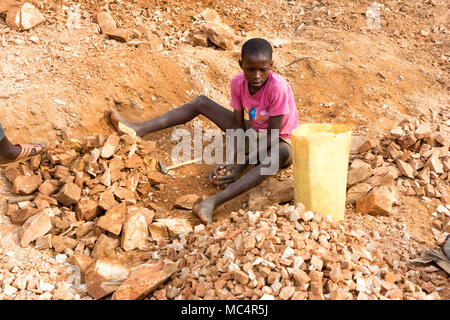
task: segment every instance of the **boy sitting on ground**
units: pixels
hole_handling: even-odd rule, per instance
[[[290,166],[292,162],[291,131],[298,126],[298,115],[293,94],[289,84],[279,75],[272,71],[272,47],[266,40],[259,38],[253,38],[243,44],[239,64],[243,71],[231,79],[231,106],[235,111],[228,110],[205,96],[200,96],[192,101],[143,123],[132,123],[119,114],[115,109],[111,109],[111,121],[117,130],[119,121],[135,130],[138,136],[143,136],[149,133],[189,122],[199,115],[203,115],[214,123],[223,131],[240,129],[245,130],[255,130],[258,136],[258,140],[266,139],[266,144],[260,143],[245,156],[245,161],[235,161],[238,157],[238,145],[234,144],[235,163],[225,165],[217,164],[208,177],[220,185],[228,185],[224,190],[194,206],[193,211],[205,225],[212,223],[212,215],[214,210],[223,203],[257,186],[271,175],[276,173],[278,169]],[[258,163],[246,173],[240,176],[254,159],[258,159]],[[225,169],[230,174],[216,178],[218,169]],[[244,110],[249,116],[249,120],[244,120]],[[275,151],[275,157],[270,153]],[[277,163],[275,167],[273,161]]]

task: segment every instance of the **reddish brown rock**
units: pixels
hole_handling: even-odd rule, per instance
[[[67,182],[55,196],[56,201],[57,200],[64,205],[68,206],[77,202],[80,198],[81,194],[81,190],[79,186],[74,183],[70,182]]]
[[[20,209],[12,211],[13,212],[8,212],[8,214],[10,218],[13,223],[18,225],[22,225],[31,217],[41,212],[41,210],[35,208],[29,207],[21,209]]]
[[[444,172],[444,168],[442,163],[439,159],[436,153],[433,153],[426,163],[425,166],[430,168],[430,170],[438,174],[443,174]]]
[[[89,294],[95,299],[99,299],[113,292],[120,287],[120,283],[126,279],[130,273],[130,269],[122,263],[116,260],[110,259],[105,259],[98,259],[93,262],[87,267],[84,277],[86,282],[88,295]]]
[[[34,6],[29,3],[25,3],[20,6],[13,6],[8,10],[6,20],[6,24],[12,29],[18,31],[25,31],[30,29],[36,26],[45,21],[45,19],[41,12]]]
[[[137,210],[128,215],[125,221],[122,232],[121,241],[121,247],[126,251],[130,251],[137,248],[138,249],[143,250],[147,247],[149,234],[148,227],[145,216]]]
[[[42,182],[42,177],[39,175],[33,175],[29,176],[21,175],[22,176],[18,176],[14,179],[12,192],[18,194],[22,194],[26,195],[31,194],[38,189]]]
[[[74,239],[67,236],[62,236],[56,235],[52,237],[52,246],[57,253],[62,253],[65,249],[70,248],[68,249],[73,249],[77,246],[78,242]]]
[[[131,158],[125,160],[124,164],[125,168],[133,169],[142,167],[143,165],[143,161],[141,157],[136,154],[133,154]]]
[[[372,188],[369,184],[364,183],[360,183],[351,187],[347,192],[347,196],[346,201],[353,204],[355,203],[357,199],[361,197],[366,195]]]
[[[128,277],[113,294],[113,300],[134,300],[142,298],[154,291],[157,287],[163,283],[173,274],[178,270],[177,266],[174,262],[167,260],[154,264],[143,264],[133,269]]]
[[[201,34],[196,34],[192,36],[192,41],[194,45],[194,46],[207,47],[208,47],[208,35],[205,33],[199,33]]]
[[[56,180],[45,180],[39,187],[39,192],[46,196],[50,196],[51,195],[57,191],[59,187],[59,182]]]
[[[367,195],[360,198],[356,200],[356,211],[363,214],[382,215],[389,215],[392,208],[393,201],[392,194],[389,192],[384,190],[376,191],[372,191]]]
[[[81,253],[74,253],[69,259],[70,263],[78,267],[83,274],[84,274],[88,267],[94,260],[94,259]]]
[[[100,215],[102,211],[97,202],[97,201],[93,200],[89,198],[85,197],[85,198],[80,199],[77,203],[75,207],[75,212],[77,216],[78,220],[83,220],[87,221],[91,220]]]
[[[106,141],[102,148],[100,156],[103,158],[110,158],[115,152],[118,147],[120,140],[119,136],[116,134],[111,134]]]
[[[360,166],[362,167],[352,168],[348,171],[347,185],[351,186],[364,180],[372,174],[372,170],[370,166]]]
[[[414,170],[410,164],[403,161],[399,159],[397,159],[396,162],[398,168],[403,175],[412,179],[414,178]]]
[[[163,240],[168,238],[168,233],[167,228],[164,224],[160,223],[154,223],[148,226],[151,237],[154,241],[158,241]]]
[[[122,29],[115,29],[113,30],[108,30],[108,31],[104,33],[110,38],[120,42],[127,42],[129,41],[131,36],[131,32],[130,30]]]
[[[115,22],[113,17],[107,12],[98,12],[93,15],[94,22],[98,24],[100,29],[101,33],[105,34],[116,29],[116,22]]]
[[[418,139],[422,139],[433,136],[432,135],[432,129],[429,123],[426,122],[422,124],[415,130],[415,137]]]
[[[95,245],[90,255],[94,258],[110,258],[115,257],[115,248],[119,247],[120,242],[118,238],[117,237],[113,237],[103,234],[99,236],[99,237],[95,244]]]
[[[28,247],[29,243],[46,234],[51,230],[52,226],[50,218],[47,213],[41,213],[35,215],[31,217],[24,223],[19,232],[20,239],[20,243],[22,247]]]
[[[202,201],[202,198],[199,196],[195,194],[189,194],[180,197],[176,199],[174,206],[174,207],[183,209],[192,210],[193,206],[198,203]]]
[[[119,204],[115,199],[114,195],[112,191],[107,190],[100,195],[99,200],[99,207],[106,211],[111,209],[113,207],[118,205]]]
[[[101,216],[97,222],[97,226],[116,235],[120,234],[127,210],[126,203],[122,203],[107,211],[104,216]]]

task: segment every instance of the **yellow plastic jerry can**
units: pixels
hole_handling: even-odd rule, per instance
[[[311,123],[309,124],[302,124],[297,128],[292,131],[293,159],[294,193],[295,203],[300,202],[304,204],[307,210],[319,212],[324,216],[330,215],[334,222],[341,221],[344,217],[345,210],[347,177],[351,135],[351,130],[349,126],[341,124],[331,124]]]

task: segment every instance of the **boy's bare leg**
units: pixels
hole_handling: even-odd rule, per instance
[[[217,125],[224,132],[228,129],[232,129],[234,119],[233,112],[221,106],[205,96],[200,96],[195,99],[181,106],[169,111],[150,120],[142,123],[132,123],[119,114],[115,109],[111,108],[111,121],[117,130],[118,126],[118,122],[122,122],[127,126],[135,130],[138,136],[143,136],[149,133],[189,122],[200,114],[206,117]]]
[[[269,177],[271,175],[262,175],[261,171],[264,167],[268,167],[268,164],[260,164],[253,168],[247,173],[231,184],[225,189],[217,194],[206,199],[202,202],[193,207],[193,211],[201,220],[205,224],[211,224],[213,211],[219,206],[225,202],[257,186]],[[280,169],[290,165],[292,161],[292,148],[287,143],[280,141],[279,146],[279,159]]]

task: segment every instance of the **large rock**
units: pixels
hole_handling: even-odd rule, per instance
[[[113,294],[113,300],[134,300],[143,298],[147,295],[152,292],[160,285],[164,282],[178,270],[177,265],[173,262],[169,260],[165,260],[155,264],[143,264],[133,269],[128,277]]]
[[[11,29],[18,31],[25,31],[30,29],[36,26],[45,21],[45,18],[39,10],[33,5],[29,3],[24,3],[23,5],[19,6],[10,7],[7,12],[6,23]]]
[[[257,187],[251,190],[248,195],[248,210],[261,210],[272,204],[288,203],[294,200],[294,194],[293,183],[290,181],[279,181],[273,178],[270,178]]]
[[[52,224],[49,215],[45,213],[41,213],[32,216],[24,223],[19,232],[20,239],[20,243],[22,247],[28,247],[29,243],[46,234],[51,230]]]
[[[111,259],[98,259],[90,264],[87,268],[84,276],[87,288],[87,292],[95,299],[99,299],[115,291],[128,276],[131,270],[121,262]]]
[[[120,234],[127,210],[126,204],[123,202],[118,205],[112,208],[106,212],[104,216],[101,216],[97,222],[97,226],[116,235]]]
[[[360,166],[362,167],[352,168],[348,171],[347,186],[351,186],[364,180],[372,174],[372,170],[370,166]]]
[[[202,31],[209,36],[207,37],[211,42],[225,50],[231,50],[234,48],[234,44],[239,42],[241,39],[234,34],[234,30],[227,25],[223,23],[207,23],[202,26]]]
[[[380,215],[389,216],[392,208],[392,205],[394,201],[392,193],[386,188],[373,189],[368,195],[367,195],[360,198],[356,200],[356,211],[363,214]]]
[[[98,12],[93,16],[94,22],[98,24],[100,29],[100,33],[106,34],[115,30],[116,28],[116,22],[115,22],[113,17],[107,12],[103,11],[104,12]]]
[[[69,182],[67,182],[55,196],[55,199],[59,201],[61,203],[66,206],[68,206],[75,203],[80,199],[81,193],[81,188],[77,185],[75,183]]]
[[[202,198],[199,196],[195,194],[189,194],[180,197],[176,199],[174,206],[174,207],[184,209],[191,210],[195,204],[196,204],[202,201]]]
[[[365,183],[360,183],[351,187],[347,192],[347,197],[346,201],[349,203],[355,204],[357,199],[361,198],[363,196],[367,195],[367,194],[372,188],[369,184]]]
[[[22,194],[27,195],[32,193],[38,189],[42,182],[42,177],[39,175],[30,175],[32,176],[20,175],[22,176],[17,176],[14,180],[13,185],[12,192],[16,194]]]
[[[149,234],[147,221],[145,216],[137,210],[128,215],[125,221],[122,232],[121,241],[121,247],[126,251],[130,251],[137,248],[138,249],[143,250],[147,247]]]
[[[181,234],[185,234],[189,233],[193,231],[193,227],[192,226],[187,219],[184,219],[175,218],[171,219],[156,219],[156,222],[159,223],[163,224],[168,230],[170,232],[177,236]]]

